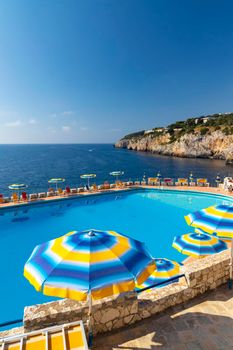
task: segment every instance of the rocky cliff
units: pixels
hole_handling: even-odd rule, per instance
[[[137,151],[147,151],[159,154],[179,157],[223,159],[229,164],[233,163],[233,134],[226,132],[226,127],[212,126],[199,126],[194,127],[191,131],[185,132],[185,130],[181,128],[172,130],[168,128],[158,131],[154,129],[148,132],[141,132],[136,134],[128,135],[116,143],[114,147],[119,147]]]

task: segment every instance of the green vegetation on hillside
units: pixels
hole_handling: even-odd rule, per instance
[[[125,137],[124,135],[124,139],[138,138],[142,136],[143,136],[145,131],[143,130],[141,131],[140,131],[126,135]]]
[[[143,130],[135,133],[129,134],[123,137],[123,139],[142,138],[146,136],[150,135],[150,137],[155,138],[168,133],[170,136],[170,143],[174,142],[185,134],[190,133],[198,133],[202,136],[210,133],[214,131],[221,130],[225,135],[229,135],[233,134],[233,113],[228,113],[224,114],[216,114],[204,116],[188,118],[187,120],[183,121],[178,121],[169,125],[165,128],[155,128],[148,132]]]

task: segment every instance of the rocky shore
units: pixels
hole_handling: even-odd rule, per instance
[[[126,148],[130,150],[139,151],[152,152],[158,154],[178,157],[191,158],[209,158],[226,160],[227,165],[233,163],[233,135],[227,135],[222,132],[222,130],[215,130],[217,131],[212,131],[205,135],[202,135],[200,130],[193,133],[188,133],[183,135],[176,140],[173,140],[169,132],[165,132],[160,135],[155,137],[154,134],[146,134],[134,137],[129,137],[123,138],[116,143],[114,147],[121,148]]]

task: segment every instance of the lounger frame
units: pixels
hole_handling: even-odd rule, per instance
[[[62,332],[63,342],[63,349],[58,349],[61,350],[68,350],[66,342],[65,330],[68,329],[73,326],[80,326],[81,332],[83,339],[84,347],[83,345],[84,350],[88,350],[88,347],[84,328],[83,323],[82,321],[78,321],[70,323],[67,324],[54,326],[34,331],[26,333],[23,333],[19,335],[15,335],[2,338],[0,338],[0,342],[1,350],[5,350],[6,346],[16,342],[20,343],[20,350],[24,350],[24,340],[30,337],[31,337],[43,334],[45,337],[45,350],[49,350],[49,335],[56,332],[60,331]]]

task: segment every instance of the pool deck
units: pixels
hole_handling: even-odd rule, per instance
[[[168,190],[195,191],[205,193],[210,193],[232,197],[233,197],[233,192],[226,191],[215,187],[183,186],[153,186],[149,185],[143,186],[136,186],[132,186],[124,187],[101,190],[95,191],[87,191],[77,194],[50,196],[51,197],[42,198],[38,200],[26,201],[14,202],[4,203],[0,203],[0,208],[8,207],[12,207],[19,206],[32,203],[33,204],[46,202],[51,201],[56,201],[72,198],[79,198],[85,196],[95,195],[107,193],[112,193],[120,191],[126,191],[132,189],[142,188],[149,189],[164,189]]]
[[[214,291],[208,292],[186,303],[170,309],[168,311],[147,319],[128,327],[124,330],[120,330],[111,334],[101,335],[96,338],[94,342],[93,350],[149,350],[153,349],[174,350],[228,350],[233,349],[233,289],[229,290],[225,284]]]

